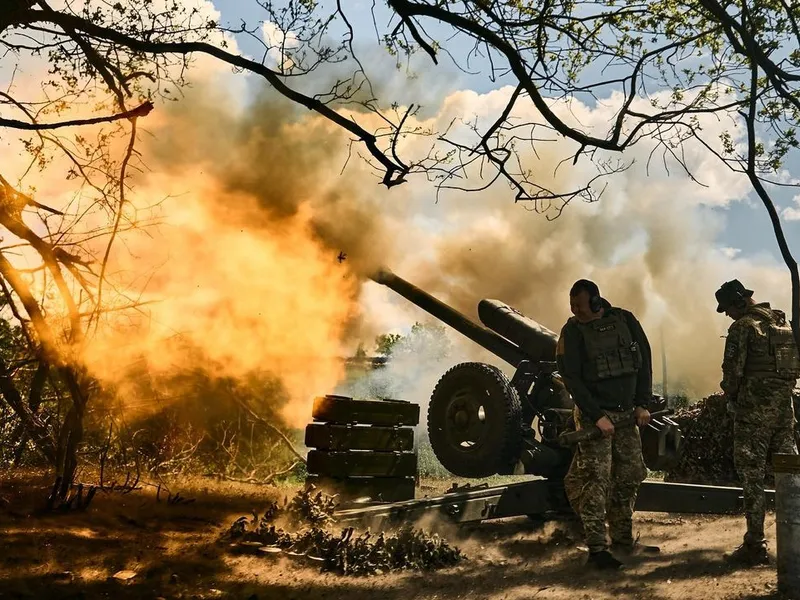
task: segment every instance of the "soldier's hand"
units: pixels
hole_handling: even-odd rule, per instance
[[[642,427],[647,425],[650,421],[651,416],[648,410],[642,407],[636,407],[634,413],[634,417],[638,426]]]
[[[603,437],[608,437],[614,434],[614,426],[610,419],[606,415],[596,421],[595,425],[601,430]]]

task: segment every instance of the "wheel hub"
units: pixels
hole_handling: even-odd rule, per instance
[[[454,445],[466,451],[474,450],[482,443],[485,432],[486,415],[483,403],[474,390],[468,389],[457,390],[452,396],[447,411],[447,436]]]

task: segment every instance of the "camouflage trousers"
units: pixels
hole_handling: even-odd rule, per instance
[[[749,543],[764,541],[765,504],[764,481],[769,458],[772,453],[797,454],[794,433],[794,414],[791,395],[791,385],[779,380],[749,378],[744,381],[735,405],[733,452],[735,467],[742,486],[747,529],[744,540]]]
[[[642,455],[641,441],[638,428],[635,424],[615,427],[615,433],[612,437],[585,441],[579,444],[564,482],[565,492],[572,508],[580,518],[583,526],[586,543],[591,553],[608,549],[606,518],[612,543],[633,544],[632,520],[638,489],[648,473]],[[593,427],[594,423],[584,418],[577,407],[573,410],[577,429]],[[613,421],[631,413],[606,411],[607,416]]]

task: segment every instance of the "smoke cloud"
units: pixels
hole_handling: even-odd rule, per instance
[[[757,297],[785,307],[789,294],[780,268],[718,248],[714,241],[725,222],[712,209],[744,198],[747,182],[734,177],[699,147],[686,146],[686,159],[707,187],[699,186],[683,173],[646,164],[653,146],[643,142],[622,158],[632,166],[610,178],[600,203],[574,201],[557,216],[552,209],[541,214],[522,204],[513,204],[501,185],[482,192],[444,194],[434,203],[430,188],[417,181],[395,191],[385,191],[361,160],[347,160],[348,138],[320,118],[299,113],[267,91],[247,110],[235,115],[225,110],[225,97],[202,88],[161,116],[146,150],[152,171],[146,178],[151,200],[158,191],[184,189],[199,201],[195,209],[169,213],[185,214],[178,231],[205,223],[163,261],[167,268],[147,285],[173,298],[195,297],[187,289],[202,290],[203,302],[171,301],[162,321],[179,331],[198,331],[216,341],[205,353],[236,377],[267,362],[291,391],[288,413],[296,426],[308,420],[312,395],[342,391],[343,367],[331,357],[351,353],[359,342],[369,348],[377,333],[406,330],[414,321],[431,322],[430,316],[365,277],[379,266],[386,266],[477,320],[477,302],[486,296],[503,300],[557,333],[569,315],[567,294],[572,281],[585,276],[596,281],[610,303],[630,309],[641,319],[653,347],[657,380],[661,344],[666,348],[670,389],[702,396],[717,389],[726,318],[715,313],[714,289],[735,275],[757,290]],[[454,363],[479,359],[509,370],[508,366],[452,331],[453,350],[448,358],[431,359],[437,350],[422,348],[398,358],[381,375],[377,387],[425,405],[438,376]],[[547,144],[524,156],[538,183],[563,192],[597,174],[592,164],[558,165],[576,149],[567,141]],[[485,119],[512,91],[502,90],[483,95],[458,91],[447,98],[431,125],[440,128],[458,115]],[[609,121],[612,102],[593,109],[576,104],[555,107],[590,128],[603,128]],[[522,106],[518,119],[536,119],[534,108]],[[242,250],[228,232],[248,232]],[[303,351],[318,377],[301,367]],[[413,140],[402,150],[414,153]]]
[[[158,109],[143,121],[140,150],[148,168],[138,175],[125,214],[133,220],[146,214],[152,225],[121,232],[109,265],[109,301],[137,300],[140,310],[105,314],[85,357],[90,370],[104,382],[132,395],[125,366],[143,358],[155,377],[198,366],[215,375],[243,379],[260,372],[281,380],[288,399],[281,413],[289,424],[300,427],[309,420],[312,396],[333,392],[344,380],[342,357],[380,333],[406,330],[414,321],[430,321],[428,315],[365,277],[382,265],[477,319],[477,302],[484,297],[501,299],[557,333],[569,315],[567,292],[574,279],[591,277],[611,303],[632,310],[642,321],[657,357],[662,338],[668,355],[670,385],[701,396],[717,389],[726,318],[716,313],[713,292],[721,282],[736,276],[777,307],[788,306],[788,276],[771,262],[717,247],[715,240],[725,222],[715,208],[743,199],[749,188],[699,147],[686,146],[686,159],[706,187],[699,186],[672,164],[670,171],[647,163],[653,146],[644,141],[621,157],[632,165],[610,179],[600,202],[588,205],[575,199],[556,219],[552,209],[542,214],[514,201],[502,183],[482,192],[448,192],[435,199],[430,183],[419,179],[387,191],[360,158],[343,131],[265,90],[251,105],[241,101],[242,87],[230,87],[213,70],[178,102]],[[423,350],[397,361],[385,374],[398,373],[392,394],[425,404],[438,375],[461,360],[481,360],[508,367],[453,332],[454,349],[447,359],[427,360]],[[463,122],[474,119],[486,124],[512,93],[506,88],[488,93],[455,92],[423,113],[431,118],[418,124],[442,131],[455,120],[451,137],[470,135]],[[538,146],[523,157],[538,183],[558,191],[569,190],[597,174],[589,163],[559,164],[578,148],[564,139]],[[586,130],[605,130],[619,97],[593,107],[552,103],[565,119],[577,119]],[[71,201],[61,182],[41,181],[38,192],[58,207]],[[411,138],[402,141],[403,156],[426,156],[430,140]],[[534,107],[521,104],[515,116],[523,122],[537,118]],[[703,124],[709,140],[722,126],[711,121]]]
[[[595,204],[575,200],[555,219],[557,206],[539,214],[526,205],[514,204],[502,186],[478,193],[450,193],[435,204],[421,197],[405,206],[408,223],[427,222],[401,243],[406,251],[394,271],[477,319],[477,302],[484,297],[501,299],[557,333],[569,315],[568,290],[576,278],[591,278],[599,284],[602,293],[612,304],[632,310],[642,321],[654,351],[656,381],[660,379],[659,359],[662,342],[666,350],[670,389],[700,396],[718,389],[724,334],[731,321],[715,312],[714,290],[724,281],[737,276],[755,289],[757,299],[768,300],[778,307],[789,306],[788,275],[768,259],[741,256],[717,245],[715,241],[725,223],[719,211],[711,210],[743,199],[749,190],[747,182],[735,176],[699,145],[686,144],[686,161],[705,188],[692,181],[674,161],[667,161],[667,167],[647,163],[654,144],[644,141],[621,157],[631,167],[609,178],[602,199]],[[573,155],[578,146],[566,141],[544,144],[524,157],[538,184],[563,192],[594,176],[597,172],[585,161],[574,167],[558,164],[564,158]],[[486,123],[497,106],[511,95],[510,88],[483,95],[467,92],[455,92],[445,102],[434,126],[440,126],[458,115]],[[555,104],[565,119],[575,118],[587,130],[607,128],[617,97],[593,109],[574,102],[568,107]],[[389,290],[369,296],[373,313],[398,304]],[[518,123],[537,118],[531,106],[517,110]],[[704,122],[708,138],[713,139],[723,125]],[[420,318],[421,311],[410,310],[408,320]]]

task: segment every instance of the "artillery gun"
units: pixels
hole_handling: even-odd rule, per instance
[[[497,485],[457,484],[440,496],[386,502],[370,495],[339,507],[334,515],[339,523],[358,523],[378,528],[438,513],[456,524],[526,515],[537,521],[575,517],[563,489],[563,481],[575,448],[565,441],[580,439],[585,431],[575,432],[572,417],[573,402],[557,372],[555,361],[557,335],[499,300],[484,299],[477,304],[481,325],[386,269],[371,277],[375,282],[385,285],[515,368],[510,380],[497,366],[473,361],[453,366],[440,379],[432,392],[427,415],[428,436],[434,453],[443,466],[456,476],[471,478],[522,472],[539,476],[521,482]],[[637,511],[722,515],[743,511],[742,488],[685,483],[672,483],[648,479],[640,487],[635,507]],[[645,462],[650,470],[668,470],[681,451],[681,433],[676,423],[662,415],[640,430]],[[654,395],[649,408],[654,417],[665,412],[666,401]],[[766,490],[765,497],[768,508],[774,506],[775,491]]]
[[[555,353],[558,335],[499,300],[483,299],[477,304],[481,325],[388,270],[381,270],[371,278],[396,292],[515,368],[510,380],[497,366],[479,362],[467,362],[453,366],[440,378],[431,395],[427,417],[428,434],[434,454],[447,470],[460,477],[475,478],[523,472],[556,481],[562,480],[569,466],[574,449],[560,442],[564,433],[574,429],[572,414],[573,402],[556,370]],[[650,470],[666,470],[677,457],[680,447],[680,432],[676,424],[667,418],[657,418],[641,430],[644,461]],[[667,402],[659,396],[654,396],[649,408],[651,412],[664,411]]]

